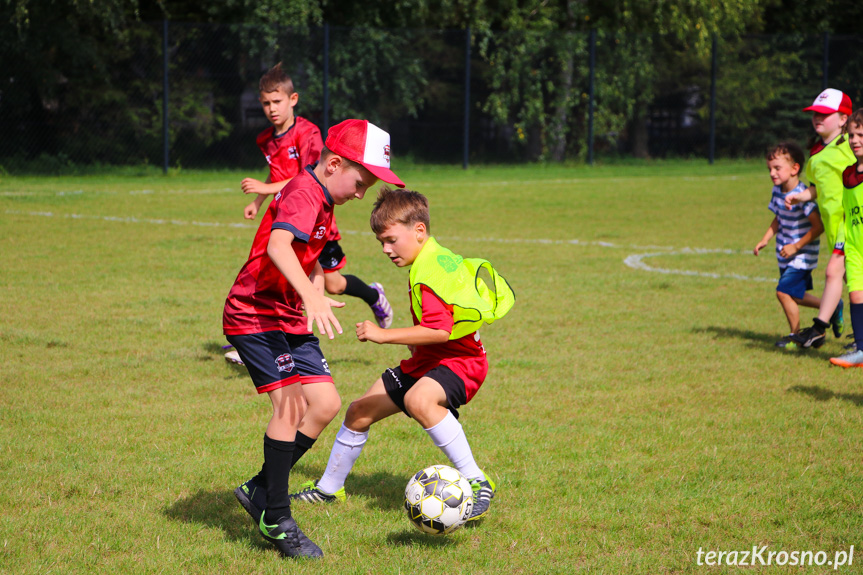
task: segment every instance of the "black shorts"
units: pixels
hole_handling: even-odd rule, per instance
[[[327,362],[321,351],[318,338],[312,334],[302,335],[289,334],[279,331],[272,331],[255,334],[239,335],[230,335],[226,338],[236,349],[247,369],[258,393],[265,393],[297,382],[304,384],[333,381]]]
[[[318,259],[325,273],[337,271],[345,266],[346,262],[345,254],[337,241],[330,241],[326,243]]]
[[[449,368],[442,365],[431,370],[423,375],[439,383],[444,390],[448,404],[448,408],[457,419],[459,417],[458,408],[466,402],[466,394],[464,381]],[[403,413],[411,417],[405,408],[404,399],[405,395],[420,378],[414,378],[403,373],[402,369],[398,366],[393,368],[388,368],[381,376],[387,394]]]

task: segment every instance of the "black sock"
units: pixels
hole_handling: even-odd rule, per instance
[[[263,470],[266,476],[267,484],[267,501],[265,522],[270,525],[274,524],[291,517],[290,500],[288,496],[289,478],[292,462],[295,443],[291,442],[275,440],[265,435],[264,440],[264,456],[265,462]]]
[[[379,294],[375,289],[366,284],[358,277],[351,275],[343,275],[346,281],[346,286],[343,294],[359,298],[366,302],[370,306],[374,305],[379,300]]]
[[[258,485],[266,489],[267,482],[266,475],[266,463],[263,463],[261,470],[257,474],[257,475],[253,477],[251,481],[255,482]]]
[[[295,466],[300,459],[314,444],[316,440],[315,438],[311,438],[298,431],[297,432],[295,442],[295,447],[293,453],[292,466]]]
[[[863,350],[863,304],[850,303],[850,312],[852,329],[856,345],[858,350]]]
[[[826,329],[831,325],[827,322],[825,322],[816,317],[813,321],[813,327],[818,333],[823,335],[826,331]]]

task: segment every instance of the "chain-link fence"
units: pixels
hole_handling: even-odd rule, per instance
[[[281,60],[301,95],[295,112],[325,129],[347,117],[366,118],[391,132],[394,154],[421,162],[454,163],[583,160],[613,156],[721,158],[761,155],[767,145],[786,138],[804,142],[812,133],[808,115],[801,112],[826,85],[843,90],[856,102],[861,101],[859,49],[863,36],[761,36],[717,41],[699,51],[658,36],[595,33],[473,32],[466,30],[386,29],[183,24],[143,23],[129,30],[111,52],[71,61],[63,72],[47,79],[11,62],[0,91],[0,164],[9,171],[65,165],[141,165],[196,167],[260,167],[261,160],[254,136],[268,125],[257,99],[257,83],[262,71]]]

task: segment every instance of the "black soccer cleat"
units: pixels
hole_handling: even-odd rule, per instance
[[[301,531],[293,517],[284,520],[274,525],[266,525],[263,513],[259,522],[259,528],[263,537],[268,541],[274,544],[279,551],[284,557],[295,558],[319,558],[324,556],[322,550]]]
[[[266,506],[267,495],[266,488],[257,482],[256,478],[252,478],[234,490],[234,494],[240,503],[257,525],[260,521],[263,510]]]
[[[792,339],[802,348],[819,348],[826,342],[826,334],[818,331],[815,327],[807,327],[792,335]]]

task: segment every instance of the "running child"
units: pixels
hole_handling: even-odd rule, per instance
[[[368,438],[370,427],[376,422],[401,412],[416,420],[454,465],[472,484],[475,502],[470,520],[476,520],[487,514],[496,485],[477,465],[458,417],[458,409],[473,399],[486,377],[488,369],[485,349],[476,330],[485,323],[490,323],[506,314],[514,303],[514,294],[507,283],[484,259],[464,259],[438,244],[430,234],[428,200],[416,191],[384,189],[379,194],[371,216],[371,226],[383,248],[383,253],[398,267],[410,267],[409,282],[413,327],[384,329],[369,321],[356,324],[356,335],[361,342],[407,345],[412,356],[384,372],[359,399],[351,403],[333,445],[326,469],[321,480],[306,482],[291,499],[315,503],[346,500],[344,483]],[[480,269],[488,271],[491,283],[487,284],[477,277]]]
[[[816,199],[824,226],[826,241],[833,249],[826,271],[826,279],[818,315],[814,318],[812,326],[802,329],[791,338],[802,348],[819,347],[826,341],[826,329],[832,326],[834,337],[839,337],[844,330],[844,319],[842,295],[845,270],[843,213],[842,202],[842,174],[847,166],[855,162],[847,141],[842,132],[852,108],[850,97],[838,90],[826,89],[804,111],[813,111],[812,124],[818,137],[811,149],[805,173],[810,185],[807,191],[786,195],[786,207]]]
[[[269,206],[265,220],[273,224],[259,227],[248,258],[229,293],[223,313],[224,332],[246,366],[258,393],[268,393],[273,410],[263,439],[264,463],[258,475],[235,490],[235,495],[248,511],[256,495],[259,503],[252,514],[264,538],[273,543],[285,557],[321,557],[323,552],[301,532],[291,514],[288,492],[290,470],[342,407],[313,327],[331,339],[342,330],[331,308],[345,305],[325,296],[312,282],[322,272],[318,261],[332,224],[334,206],[363,197],[367,189],[378,180],[404,185],[390,169],[389,134],[363,120],[347,120],[331,128],[319,164],[307,167],[290,181]]]
[[[861,211],[863,207],[863,109],[857,109],[847,121],[847,135],[850,147],[857,161],[843,172],[843,182],[844,190],[843,197],[845,242],[844,246],[847,281],[849,292],[851,322],[856,345],[854,350],[839,357],[830,358],[830,363],[843,367],[863,367],[863,215]]]
[[[799,305],[818,309],[821,301],[807,292],[813,288],[812,271],[817,265],[819,246],[818,238],[824,229],[816,204],[811,201],[785,208],[785,195],[804,191],[807,187],[799,181],[799,174],[805,161],[803,150],[794,142],[783,142],[769,149],[766,155],[767,165],[774,185],[769,208],[775,215],[763,237],[753,250],[755,256],[768,244],[771,238],[776,237],[776,255],[781,275],[776,290],[777,298],[785,313],[791,333],[776,342],[776,346],[791,350],[798,346],[790,337],[799,331]]]

